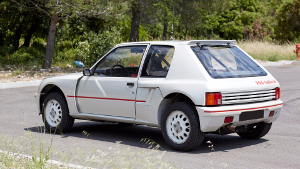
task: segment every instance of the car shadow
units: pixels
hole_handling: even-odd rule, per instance
[[[140,125],[121,125],[117,123],[107,123],[97,122],[84,121],[80,122],[75,122],[70,132],[65,133],[61,136],[62,138],[73,137],[90,139],[95,140],[119,143],[132,146],[143,148],[147,148],[150,146],[142,140],[148,139],[152,140],[160,146],[162,151],[163,150],[172,152],[173,150],[169,148],[169,147],[164,140],[160,128],[144,126]],[[209,140],[212,144],[215,152],[226,152],[233,149],[241,148],[258,144],[269,141],[263,138],[255,140],[248,139],[244,139],[240,137],[236,134],[224,135],[206,134],[205,139],[201,146],[194,150],[189,152],[181,152],[184,153],[196,154],[199,153],[210,153],[213,151],[210,143],[207,143]],[[37,126],[35,127],[25,128],[25,130],[38,133],[43,133],[40,131],[44,131],[44,126]]]

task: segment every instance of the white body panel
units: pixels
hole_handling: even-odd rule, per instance
[[[90,114],[97,114],[115,116],[124,117],[135,118],[135,99],[137,82],[137,78],[125,77],[103,77],[89,76],[85,76],[79,81],[78,88],[76,95],[76,99],[79,109],[81,113]],[[127,83],[133,83],[133,86],[128,86]]]
[[[37,96],[37,101],[40,105],[39,97],[42,90],[46,85],[51,84],[58,86],[63,91],[69,106],[70,115],[77,118],[92,120],[102,120],[142,124],[146,124],[152,126],[159,126],[160,122],[160,117],[168,103],[170,99],[165,98],[170,94],[175,93],[179,93],[184,95],[191,99],[195,105],[200,119],[200,124],[202,132],[212,132],[225,125],[224,120],[225,116],[234,116],[233,125],[243,125],[263,121],[269,123],[274,121],[278,118],[282,104],[281,100],[268,101],[250,104],[233,105],[213,107],[205,107],[205,92],[219,92],[224,93],[257,91],[262,90],[270,90],[280,86],[276,80],[268,71],[263,68],[267,73],[267,76],[213,79],[208,73],[194,53],[191,49],[191,46],[195,46],[195,43],[216,44],[227,44],[236,45],[236,41],[188,41],[184,42],[168,41],[163,42],[146,42],[126,43],[118,45],[115,48],[122,46],[132,46],[136,44],[159,45],[169,45],[174,46],[175,51],[171,65],[168,74],[165,78],[151,78],[141,77],[141,71],[146,55],[144,54],[138,76],[137,78],[124,77],[120,78],[116,77],[106,77],[84,76],[77,85],[77,83],[82,74],[62,76],[50,78],[43,80],[39,89]],[[242,112],[262,109],[266,112],[264,118],[254,120],[239,122],[239,116]],[[269,110],[275,110],[276,114],[272,117],[268,117]],[[127,87],[127,82],[134,83],[134,87]],[[115,100],[103,99],[96,99],[94,98],[115,98]],[[87,98],[67,97],[69,96],[83,96]],[[206,113],[210,111],[215,113]],[[145,52],[146,54],[149,46]],[[262,66],[254,60],[260,66]]]
[[[136,119],[137,123],[144,124],[146,124],[154,126],[158,126],[158,116],[160,103],[162,102],[163,98],[158,83],[164,80],[164,78],[140,78],[138,84],[137,96],[136,99],[139,100],[144,100],[147,102],[137,102],[136,105]]]
[[[71,95],[75,95],[76,89],[76,87],[78,79],[82,77],[82,73],[73,73],[73,74],[58,76],[47,78],[43,79],[38,89],[38,93],[36,95],[36,100],[38,105],[38,109],[41,105],[40,100],[41,95],[44,94],[42,91],[45,87],[49,85],[53,85],[57,86],[62,90],[68,104],[69,111],[76,114],[77,113],[79,113],[77,108],[75,98],[69,97],[66,96]],[[39,113],[41,113],[41,110],[39,109]]]

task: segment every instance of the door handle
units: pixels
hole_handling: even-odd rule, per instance
[[[132,86],[133,88],[134,84],[135,83],[127,83],[127,86]]]

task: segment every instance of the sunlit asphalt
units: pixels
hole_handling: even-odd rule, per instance
[[[178,168],[284,168],[300,168],[300,65],[290,65],[288,66],[266,67],[276,79],[280,82],[281,88],[281,97],[284,102],[284,106],[278,119],[273,125],[271,130],[268,135],[258,140],[248,140],[240,138],[238,135],[234,134],[223,136],[210,134],[206,135],[205,142],[196,150],[189,152],[176,152],[171,150],[163,140],[160,129],[143,126],[122,126],[117,124],[94,122],[79,120],[76,121],[71,132],[64,134],[56,134],[42,133],[43,126],[42,117],[38,115],[36,103],[34,97],[37,87],[31,87],[0,90],[0,138],[14,139],[14,145],[17,145],[16,149],[25,154],[33,154],[26,147],[32,140],[37,147],[42,141],[48,146],[53,138],[53,152],[61,153],[73,159],[72,163],[83,163],[92,154],[100,151],[107,152],[111,152],[115,148],[117,150],[130,148],[129,152],[139,152],[147,149],[147,145],[140,141],[144,138],[149,138],[155,141],[166,151],[163,157],[163,160]],[[214,144],[214,151],[209,148],[208,139]],[[56,160],[61,160],[53,153],[52,157]],[[105,162],[106,158],[99,159]],[[87,161],[86,164],[95,164]],[[94,166],[101,168],[101,165]],[[27,132],[30,129],[31,133]]]

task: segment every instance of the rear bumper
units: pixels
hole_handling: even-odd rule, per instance
[[[200,125],[202,133],[203,132],[212,132],[230,123],[224,123],[224,121],[225,117],[230,116],[234,116],[232,124],[236,126],[246,125],[255,123],[260,122],[270,123],[275,121],[279,116],[281,109],[283,106],[283,102],[280,100],[274,100],[276,101],[271,101],[267,102],[251,104],[239,105],[224,106],[214,107],[204,107],[196,106],[200,120]],[[264,117],[262,118],[244,121],[239,121],[239,117],[242,112],[252,111],[256,111],[257,110],[264,110]],[[269,116],[270,111],[275,111],[275,112],[274,116],[270,117]]]

